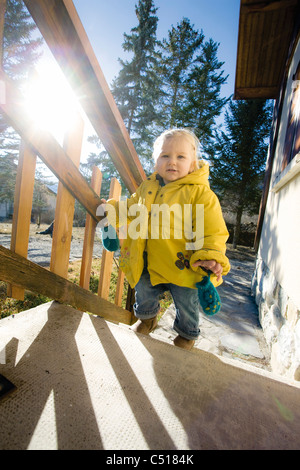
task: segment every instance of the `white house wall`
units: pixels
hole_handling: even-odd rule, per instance
[[[292,76],[300,59],[300,41],[293,58],[289,72],[286,95],[285,97],[274,162],[270,188],[262,232],[260,246],[260,255],[268,267],[274,274],[276,279],[286,291],[296,305],[300,310],[300,276],[299,272],[300,258],[300,172],[296,173],[291,180],[282,187],[276,191],[276,185],[282,175],[281,168],[283,157],[283,149],[287,126],[287,119],[288,115],[292,89]],[[295,167],[295,162],[291,162],[285,173],[291,172],[291,167]]]
[[[300,261],[300,157],[295,156],[283,172],[281,170],[283,154],[293,83],[292,77],[295,72],[300,59],[300,43],[298,43],[290,66],[279,131],[271,179],[270,190],[266,207],[256,265],[252,285],[252,291],[259,308],[260,321],[268,344],[271,351],[271,364],[274,372],[300,380],[300,275],[299,271]]]

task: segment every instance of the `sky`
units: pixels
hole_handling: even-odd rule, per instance
[[[240,0],[154,0],[154,5],[158,9],[156,13],[158,19],[157,38],[161,40],[168,37],[168,32],[172,26],[176,27],[184,17],[189,19],[195,30],[203,31],[206,40],[211,38],[219,44],[218,55],[218,60],[223,62],[224,76],[228,75],[227,83],[222,86],[221,97],[229,97],[234,93],[239,17]],[[138,23],[135,13],[135,6],[139,0],[73,0],[76,9],[108,84],[111,85],[113,78],[117,76],[120,69],[119,58],[130,61],[131,55],[121,48],[124,41],[124,33],[129,34]],[[90,152],[97,150],[86,141],[88,136],[95,133],[87,122],[85,133],[81,161],[85,162]],[[57,118],[57,110],[55,100],[52,100],[55,114],[55,126],[62,128]],[[54,62],[50,51],[44,55],[45,59]],[[48,78],[53,76],[46,70],[45,74]],[[60,138],[61,142],[64,136],[62,131]],[[222,118],[219,118],[218,124],[222,123]]]
[[[229,75],[227,84],[223,86],[222,93],[227,97],[233,94],[234,89],[239,16],[240,0],[154,0],[154,5],[158,10],[156,14],[158,21],[157,35],[158,39],[167,38],[169,29],[181,22],[182,18],[187,17],[196,30],[202,30],[207,41],[210,37],[216,42],[220,43],[218,57],[219,61],[224,62],[224,75]],[[139,0],[73,0],[74,4],[91,43],[101,68],[109,85],[120,70],[118,59],[129,60],[131,56],[121,48],[124,38],[124,33],[130,34],[131,29],[137,25],[138,21],[135,12],[135,6]]]

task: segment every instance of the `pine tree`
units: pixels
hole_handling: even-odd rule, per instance
[[[161,100],[160,121],[158,125],[163,128],[172,127],[188,127],[194,130],[200,141],[205,152],[209,152],[209,146],[212,144],[216,127],[216,121],[228,99],[220,97],[221,87],[227,80],[223,75],[222,67],[225,63],[218,60],[217,55],[219,44],[210,39],[206,41],[202,31],[195,30],[189,19],[184,18],[176,27],[172,27],[168,34],[168,39],[162,41],[161,61],[158,69],[163,78],[163,90],[164,94]]]
[[[157,8],[155,8],[153,0],[139,0],[135,10],[138,21],[138,26],[132,28],[130,35],[124,34],[123,50],[132,54],[132,61],[124,61],[119,59],[122,68],[112,84],[112,92],[116,101],[129,133],[141,158],[145,150],[153,140],[152,133],[153,122],[157,119],[157,114],[156,105],[158,101],[160,92],[159,79],[156,73],[157,54],[156,49],[157,43],[156,34],[158,19],[156,15]]]
[[[153,163],[151,159],[153,141],[158,134],[169,127],[189,127],[194,130],[202,142],[205,150],[211,143],[216,125],[215,121],[227,100],[220,97],[221,85],[226,82],[227,77],[223,77],[223,62],[219,62],[217,57],[218,45],[211,39],[204,43],[204,35],[202,31],[195,30],[189,19],[185,18],[168,32],[168,37],[160,42],[156,40],[156,31],[158,19],[155,15],[157,10],[154,6],[153,0],[140,0],[135,11],[140,24],[131,30],[131,35],[124,34],[125,40],[123,46],[124,50],[132,53],[132,58],[130,62],[120,60],[122,68],[113,83],[112,90],[118,106],[142,163],[147,174],[153,170]],[[102,167],[108,164],[105,156],[102,152],[99,161]]]
[[[7,75],[16,81],[18,85],[21,85],[27,77],[29,70],[38,59],[40,55],[38,50],[42,42],[40,38],[32,39],[32,34],[37,29],[24,5],[21,0],[7,0],[4,29],[3,44],[3,62],[2,66]],[[0,201],[9,201],[13,200],[18,155],[19,151],[20,139],[13,129],[8,124],[5,118],[0,114],[0,128],[1,132],[0,137]]]
[[[231,101],[225,116],[226,133],[222,132],[217,135],[216,153],[209,156],[213,164],[211,172],[212,187],[226,205],[236,216],[233,244],[235,248],[239,240],[241,222],[243,213],[254,214],[258,212],[261,193],[261,187],[264,174],[268,145],[268,140],[271,124],[271,102],[262,100],[247,100],[243,101]]]
[[[22,0],[7,0],[4,29],[3,46],[3,70],[12,78],[19,81],[27,78],[28,72],[32,66],[40,56],[39,49],[42,43],[41,38],[33,39],[33,34],[37,29],[30,16]]]
[[[0,137],[1,154],[0,155],[0,202],[8,202],[13,201],[14,197],[15,186],[15,182],[17,170],[17,163],[19,142],[16,141],[12,132],[5,132],[3,138],[3,133]]]
[[[218,62],[217,54],[219,44],[210,39],[202,45],[201,52],[196,61],[190,73],[186,84],[187,104],[182,109],[182,118],[183,124],[194,129],[201,142],[204,151],[208,151],[208,146],[212,144],[216,127],[216,118],[219,117],[228,99],[220,97],[221,87],[226,81],[228,76],[223,76],[224,71],[221,69],[225,62]]]
[[[162,75],[164,99],[162,100],[161,117],[159,124],[164,128],[185,125],[184,120],[184,115],[182,112],[182,108],[187,106],[187,98],[186,89],[191,71],[191,66],[195,63],[196,55],[202,44],[204,37],[203,32],[195,31],[190,23],[189,19],[185,18],[176,27],[172,26],[171,30],[168,33],[168,39],[163,39],[161,47],[162,50],[160,63],[158,67],[158,72]]]
[[[97,147],[98,151],[97,153],[91,152],[88,157],[87,162],[80,165],[80,169],[82,173],[89,183],[91,180],[93,166],[98,166],[102,173],[101,195],[104,199],[108,199],[109,195],[110,185],[112,177],[119,178],[119,175],[115,167],[113,162],[108,154],[97,136],[92,136],[88,138],[88,141],[96,147]],[[129,195],[128,191],[126,187],[121,180],[122,191],[122,195],[126,194]]]

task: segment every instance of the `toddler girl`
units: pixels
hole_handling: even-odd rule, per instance
[[[208,179],[210,166],[202,160],[198,160],[200,142],[195,134],[186,129],[170,129],[159,136],[154,144],[153,156],[155,163],[155,172],[145,180],[127,202],[127,215],[128,233],[122,244],[120,259],[120,265],[135,293],[134,313],[138,320],[133,327],[134,331],[148,335],[157,325],[157,315],[160,309],[159,298],[164,291],[169,290],[175,303],[176,315],[173,327],[178,334],[174,341],[175,346],[191,349],[200,333],[199,326],[199,298],[196,284],[210,273],[210,280],[215,287],[221,284],[223,275],[227,274],[230,268],[228,259],[225,255],[228,233],[217,197],[210,189]],[[110,199],[107,203],[114,206],[117,215],[114,225],[121,225],[120,202]]]

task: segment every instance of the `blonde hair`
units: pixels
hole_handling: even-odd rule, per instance
[[[179,136],[183,136],[187,138],[191,144],[193,148],[194,152],[193,156],[194,166],[192,171],[194,171],[202,166],[202,162],[198,159],[202,159],[200,147],[200,142],[194,132],[189,129],[185,128],[172,128],[174,129],[169,129],[163,132],[155,141],[153,145],[153,152],[152,156],[153,157],[155,164],[159,155],[161,146],[165,140]]]

